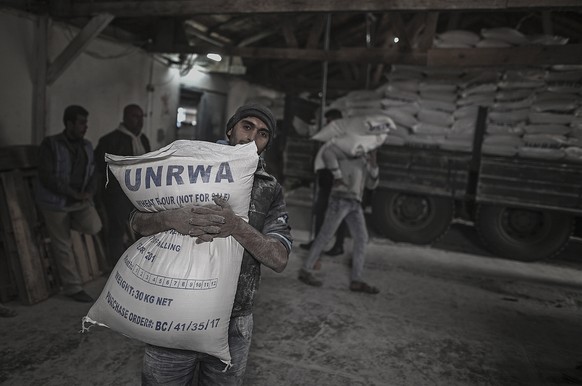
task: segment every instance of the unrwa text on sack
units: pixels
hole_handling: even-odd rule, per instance
[[[145,167],[145,173],[141,173],[144,167],[139,167],[135,168],[135,176],[133,184],[131,181],[132,168],[125,169],[124,182],[126,187],[131,191],[136,191],[140,190],[143,180],[145,189],[150,189],[152,185],[158,187],[163,186],[171,186],[174,182],[178,185],[185,185],[184,177],[187,177],[186,181],[190,184],[195,184],[199,182],[204,183],[221,183],[226,180],[229,183],[234,183],[234,179],[228,162],[222,162],[218,167],[216,172],[213,173],[213,165],[187,165],[187,171],[186,176],[182,176],[186,170],[183,165],[163,165],[157,166],[155,171],[153,167]],[[214,179],[209,178],[214,174]]]

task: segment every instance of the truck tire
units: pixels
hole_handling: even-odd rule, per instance
[[[454,214],[454,203],[452,199],[419,194],[414,194],[385,190],[380,190],[374,193],[372,204],[373,222],[378,232],[390,239],[397,242],[406,242],[424,245],[433,243],[444,235],[449,228]]]
[[[515,208],[497,205],[479,204],[477,211],[475,225],[480,236],[485,245],[489,250],[502,257],[522,261],[534,261],[552,257],[560,253],[565,247],[574,230],[575,222],[574,216],[564,213],[534,209]]]

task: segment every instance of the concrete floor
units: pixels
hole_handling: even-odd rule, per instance
[[[319,288],[310,287],[296,280],[297,272],[307,253],[297,246],[308,239],[308,210],[290,194],[290,212],[296,240],[289,266],[281,275],[265,270],[255,309],[255,326],[245,385],[258,385],[569,385],[563,374],[582,377],[582,371],[574,369],[582,360],[582,244],[574,241],[561,257],[551,262],[523,263],[494,258],[480,247],[471,228],[461,225],[454,226],[446,237],[433,248],[396,244],[372,235],[366,265],[366,278],[382,290],[375,296],[349,292],[348,287],[350,241],[345,256],[323,259],[322,276],[325,284]],[[88,333],[80,335],[81,318],[91,306],[72,302],[61,296],[54,297],[30,308],[15,302],[7,304],[20,314],[14,318],[0,318],[0,385],[138,385],[143,345],[104,328],[94,328]],[[88,292],[97,296],[105,282],[105,277],[88,284]]]

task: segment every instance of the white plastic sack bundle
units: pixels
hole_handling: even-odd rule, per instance
[[[564,149],[563,150],[565,154],[566,159],[576,162],[582,162],[582,149],[579,147],[575,147],[571,146]]]
[[[394,121],[386,115],[380,114],[376,114],[374,115],[367,115],[338,119],[331,122],[325,126],[316,134],[311,138],[318,141],[326,142],[335,137],[339,137],[350,133],[355,135],[386,134],[390,131],[395,129]]]
[[[232,236],[196,245],[196,237],[185,236],[171,230],[142,238],[127,249],[114,268],[100,296],[83,320],[108,327],[129,337],[151,344],[166,347],[199,351],[215,356],[228,365],[231,361],[228,343],[228,329],[244,249]],[[213,196],[217,195],[226,199],[236,214],[247,219],[252,186],[258,161],[257,149],[254,142],[244,145],[230,146],[206,142],[179,140],[157,151],[134,157],[106,155],[109,167],[128,197],[137,209],[144,212],[154,212],[178,208],[192,204],[211,204]]]
[[[476,105],[479,106],[492,106],[494,102],[495,98],[495,93],[490,93],[482,94],[478,93],[480,94],[475,94],[464,97],[457,100],[457,105],[460,106]]]
[[[534,100],[533,96],[519,100],[505,100],[497,101],[493,104],[492,108],[497,111],[520,110],[518,109],[530,108]]]
[[[412,131],[414,134],[427,135],[445,135],[450,132],[450,128],[446,126],[442,126],[437,124],[432,124],[424,122],[420,122],[412,127]]]
[[[447,140],[445,135],[424,135],[414,134],[416,135],[411,135],[406,138],[406,145],[425,147],[438,147]]]
[[[557,148],[567,144],[567,139],[564,135],[554,134],[526,134],[522,137],[526,147],[531,147],[554,148]]]
[[[419,106],[423,109],[442,111],[450,113],[454,113],[457,108],[456,103],[444,101],[431,100],[425,99],[421,99],[419,102]]]
[[[522,147],[518,149],[518,156],[525,158],[533,158],[540,159],[557,160],[562,159],[567,155],[562,149],[556,148],[546,148],[526,147]]]
[[[454,122],[454,117],[451,113],[435,110],[422,108],[418,114],[418,119],[420,123],[426,123],[444,127],[450,127]]]
[[[537,112],[531,111],[528,116],[530,123],[537,124],[569,124],[574,120],[574,116],[570,114],[555,113],[547,112]]]
[[[480,40],[480,36],[472,31],[464,30],[450,30],[445,32],[444,32],[437,35],[437,40],[448,43],[462,45],[473,46]]]
[[[519,124],[507,125],[492,123],[490,121],[487,125],[486,133],[491,134],[498,134],[507,135],[520,136],[524,134],[523,124]]]
[[[332,138],[330,141],[340,148],[344,152],[352,156],[359,156],[378,148],[385,142],[388,136],[387,132],[382,134],[374,135],[367,135],[349,134],[339,137]]]
[[[519,137],[511,135],[493,135],[487,134],[483,140],[483,144],[504,146],[519,147],[523,145],[523,140]]]
[[[533,44],[548,45],[563,45],[568,44],[569,38],[554,35],[542,34],[532,35],[527,36],[528,40]]]
[[[451,131],[455,133],[468,132],[473,132],[475,128],[476,124],[476,118],[474,117],[468,117],[464,118],[461,118],[455,121],[451,127]]]
[[[572,132],[572,128],[566,125],[556,124],[530,124],[524,126],[524,132],[528,134],[546,134],[563,135],[567,135]]]
[[[482,37],[495,40],[499,40],[516,45],[525,45],[529,43],[528,39],[522,33],[515,29],[504,27],[499,28],[483,29],[482,28],[481,33]]]
[[[415,116],[416,113],[408,111],[404,108],[391,107],[386,109],[386,113],[396,124],[407,128],[411,128],[418,123],[418,119]]]
[[[526,107],[525,109],[512,110],[508,111],[493,111],[489,112],[488,117],[490,121],[503,124],[514,124],[525,121],[527,119],[530,112]]]

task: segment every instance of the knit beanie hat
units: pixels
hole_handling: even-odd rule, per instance
[[[259,119],[265,123],[270,134],[270,139],[275,138],[276,121],[270,109],[260,104],[253,103],[242,106],[238,108],[234,114],[228,121],[226,127],[226,133],[230,130],[242,119],[250,116],[255,117]],[[269,139],[269,143],[271,142]]]

